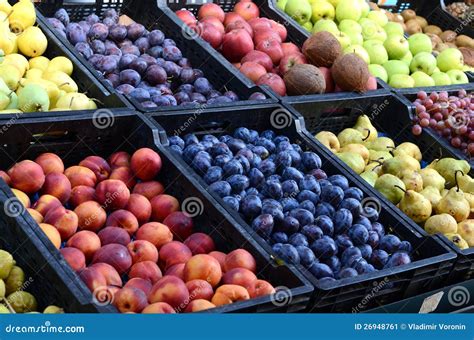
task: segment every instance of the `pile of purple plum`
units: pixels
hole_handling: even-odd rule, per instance
[[[321,159],[316,153],[302,150],[299,145],[290,143],[289,137],[278,135],[268,129],[260,134],[256,131],[242,127],[235,130],[233,135],[224,135],[218,138],[213,135],[205,135],[199,140],[195,134],[189,134],[181,138],[177,136],[170,137],[170,146],[177,153],[197,172],[201,175],[211,190],[221,197],[226,204],[240,213],[258,234],[272,244],[274,252],[286,262],[304,265],[321,283],[342,279],[410,263],[411,244],[407,241],[401,241],[397,236],[385,233],[385,227],[378,221],[380,212],[364,203],[364,194],[360,189],[350,186],[346,177],[342,175],[327,176],[321,168]]]
[[[214,89],[209,81],[200,69],[194,69],[188,59],[184,57],[174,40],[166,38],[161,30],[148,31],[142,24],[134,23],[127,26],[119,24],[119,15],[113,8],[105,11],[103,21],[95,14],[90,15],[84,20],[77,23],[71,22],[68,13],[63,8],[55,13],[54,18],[48,18],[49,23],[61,34],[73,44],[77,52],[81,54],[117,91],[136,100],[145,108],[153,108],[164,106],[192,105],[235,102],[240,99],[234,91],[220,92]],[[249,100],[258,100],[265,99],[265,95],[257,91],[250,96]]]

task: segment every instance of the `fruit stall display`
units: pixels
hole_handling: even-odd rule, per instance
[[[340,66],[348,63],[350,59],[342,59],[342,49],[339,42],[332,36],[322,36],[320,42],[316,39],[308,39],[309,34],[285,18],[266,0],[251,2],[226,1],[221,3],[191,4],[184,2],[174,2],[160,1],[159,4],[166,15],[179,18],[182,25],[209,43],[209,53],[221,53],[227,60],[226,64],[231,63],[242,73],[258,85],[268,85],[279,97],[306,95],[310,96],[322,94],[332,96],[357,96],[367,91],[371,93],[385,90],[382,83],[380,83],[370,74],[367,66],[358,56],[351,54],[350,61],[358,65],[347,72]],[[341,55],[338,66],[333,66],[333,62]],[[318,42],[324,45],[323,51],[316,46]]]
[[[223,212],[206,192],[200,191],[186,173],[179,171],[166,150],[160,150],[154,146],[154,131],[136,115],[116,116],[114,123],[106,130],[98,128],[94,120],[72,116],[62,122],[52,123],[46,119],[11,127],[3,136],[3,150],[22,159],[16,163],[2,158],[2,164],[12,164],[8,172],[1,172],[1,176],[22,203],[22,210],[28,209],[29,225],[42,238],[47,237],[54,246],[53,255],[60,253],[69,266],[65,266],[68,276],[80,284],[79,277],[91,292],[90,301],[111,311],[115,308],[120,312],[157,313],[191,312],[213,309],[217,312],[246,311],[250,312],[263,311],[295,312],[306,308],[312,288],[306,280],[292,268],[274,262],[251,238],[245,231],[229,223]],[[283,304],[274,303],[278,297],[280,286],[286,286],[284,294],[291,294],[292,300]],[[38,143],[30,147],[33,136],[45,130],[54,132],[43,134]],[[30,132],[19,137],[15,128]]]
[[[193,111],[185,111],[177,115],[150,115],[146,116],[167,131],[169,148],[173,150],[185,168],[195,172],[200,178],[200,184],[214,195],[236,221],[250,231],[263,247],[283,261],[294,264],[307,276],[316,288],[309,311],[328,312],[348,312],[385,276],[388,286],[377,294],[377,304],[384,304],[417,293],[420,286],[433,287],[443,284],[451,270],[453,258],[446,245],[442,245],[437,237],[421,236],[381,200],[359,179],[342,168],[299,127],[304,123],[279,106],[262,106],[232,111],[208,109],[189,123]],[[420,278],[417,273],[421,267],[427,275]],[[179,128],[188,122],[184,131]]]
[[[139,1],[131,0],[126,3],[108,3],[109,7],[98,16],[89,12],[84,16],[74,11],[75,6],[58,3],[55,7],[39,7],[48,18],[43,18],[60,41],[78,56],[85,66],[108,88],[124,95],[140,110],[144,112],[175,109],[179,109],[184,106],[231,106],[237,103],[248,104],[259,102],[274,102],[262,90],[241,76],[222,66],[218,58],[208,53],[203,44],[196,41],[191,33],[182,31],[173,21],[158,12],[158,8],[145,6]]]
[[[126,101],[119,95],[105,91],[103,88],[81,64],[73,54],[62,48],[62,44],[53,36],[37,18],[34,5],[29,1],[22,0],[11,7],[7,2],[1,2],[0,15],[2,24],[0,28],[4,35],[0,43],[0,47],[3,52],[0,58],[0,113],[2,119],[8,119],[13,115],[18,116],[28,112],[29,117],[43,115],[46,111],[50,116],[57,115],[67,115],[74,111],[92,112],[99,106],[104,106],[111,109],[127,108]]]
[[[295,103],[291,106],[304,116],[308,131],[323,145],[352,170],[383,195],[387,201],[398,207],[398,213],[414,222],[413,227],[430,234],[441,234],[455,244],[458,252],[474,247],[472,236],[474,225],[472,218],[474,205],[471,184],[473,172],[468,162],[460,159],[436,137],[424,131],[416,135],[412,133],[412,122],[404,99],[391,96],[380,96],[371,100],[342,100],[338,102]],[[396,122],[392,118],[395,112],[399,117]]]
[[[472,57],[474,41],[471,37],[451,31],[442,32],[438,26],[429,26],[425,19],[419,16],[411,9],[404,10],[400,15],[383,10],[371,9],[366,0],[278,0],[277,7],[284,11],[299,24],[311,31],[313,35],[322,32],[328,32],[340,42],[340,48],[336,48],[335,42],[325,43],[318,36],[319,46],[318,55],[325,57],[325,62],[331,63],[341,53],[355,53],[367,64],[370,74],[379,78],[386,82],[393,88],[405,88],[452,85],[469,83],[469,79],[464,71],[471,71],[474,64]],[[338,84],[339,72],[332,71],[333,80]],[[343,73],[355,73],[357,69],[350,66]],[[361,78],[356,73],[351,78]]]

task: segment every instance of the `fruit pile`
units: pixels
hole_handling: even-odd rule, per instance
[[[465,65],[463,52],[448,45],[440,47],[437,57],[432,54],[433,48],[432,37],[426,34],[413,32],[409,38],[405,39],[403,26],[398,22],[388,22],[392,15],[384,11],[370,10],[368,3],[364,0],[280,0],[276,3],[300,24],[311,30],[313,34],[323,31],[331,33],[339,42],[340,47],[333,43],[321,45],[319,55],[335,55],[342,50],[342,54],[354,53],[364,60],[373,76],[380,78],[391,86],[397,88],[436,86],[469,83],[468,79],[464,71],[471,70],[469,66]],[[346,62],[342,65],[349,65],[341,72],[333,72],[333,78],[337,77],[334,73],[343,75],[354,71],[351,63]],[[458,36],[459,44],[472,44],[472,39],[465,36]],[[359,74],[355,74],[350,77],[356,79],[360,78]],[[409,21],[418,22],[414,19]]]
[[[379,210],[365,205],[363,192],[355,187],[350,187],[347,178],[342,175],[327,176],[321,168],[321,158],[312,151],[303,151],[299,145],[291,143],[287,136],[277,135],[270,129],[261,133],[245,128],[237,128],[232,135],[224,135],[218,138],[212,135],[204,135],[200,141],[194,134],[188,134],[182,139],[176,136],[170,138],[170,145],[209,184],[209,189],[221,197],[226,205],[239,212],[257,233],[273,245],[274,252],[285,262],[304,265],[321,282],[328,282],[410,263],[412,247],[409,242],[400,240],[397,236],[388,234],[382,224],[378,222]]]
[[[426,92],[421,91],[417,94],[417,98],[413,103],[416,108],[416,112],[417,116],[413,122],[414,124],[412,131],[414,135],[418,135],[422,133],[422,129],[429,127],[434,130],[437,134],[447,139],[453,147],[460,149],[463,152],[470,156],[474,156],[474,116],[473,112],[474,104],[474,93],[468,93],[464,90],[460,90],[457,96],[454,95],[450,96],[446,91],[438,92],[432,92],[429,96]]]
[[[38,310],[38,304],[35,296],[25,290],[30,282],[26,278],[25,273],[21,267],[17,266],[12,255],[8,252],[0,249],[0,314],[17,313],[36,313]],[[64,311],[57,306],[51,305],[44,309],[43,313],[48,314],[63,313]]]
[[[0,2],[0,30],[4,38],[0,39],[0,47],[5,55],[0,58],[0,113],[43,112],[93,109],[97,108],[95,102],[84,94],[78,92],[78,86],[71,77],[73,70],[73,65],[68,58],[60,56],[50,60],[42,55],[46,51],[48,42],[46,37],[39,27],[33,26],[36,21],[36,13],[33,3],[29,0],[21,0],[11,7],[6,1]]]
[[[88,156],[77,165],[65,169],[61,158],[51,153],[41,154],[35,161],[25,160],[14,165],[8,172],[0,174],[52,242],[93,293],[95,299],[102,303],[113,303],[121,312],[166,313],[198,311],[274,293],[274,289],[269,282],[258,279],[256,275],[256,261],[250,253],[243,249],[236,249],[227,254],[216,250],[213,239],[205,233],[194,233],[193,219],[184,211],[180,211],[180,204],[175,197],[165,194],[163,185],[155,179],[161,170],[162,164],[159,154],[148,148],[138,149],[132,156],[125,152],[116,152],[106,160],[98,156]],[[30,196],[38,199],[30,204]]]
[[[472,1],[467,0],[464,2],[454,2],[446,6],[446,10],[452,15],[462,21],[464,20],[473,21],[471,20],[473,19],[469,20],[470,9],[469,5],[473,6],[472,5]]]
[[[366,115],[359,117],[354,127],[345,129],[336,136],[331,132],[319,132],[315,137],[371,185],[379,191],[409,217],[431,234],[442,233],[462,249],[474,246],[474,180],[468,174],[471,169],[468,162],[451,158],[436,159],[426,167],[421,168],[422,154],[415,144],[408,142],[403,143],[396,146],[393,140],[387,137],[378,137],[378,133]]]
[[[55,17],[48,19],[51,25],[74,45],[75,49],[120,93],[127,95],[139,102],[145,108],[155,108],[159,106],[170,106],[238,102],[239,98],[234,91],[220,92],[214,89],[212,85],[200,69],[193,69],[189,60],[184,57],[174,40],[166,38],[160,30],[149,31],[142,25],[137,23],[121,24],[119,16],[114,9],[110,9],[105,12],[102,20],[95,14],[90,15],[84,20],[77,23],[70,22],[69,15],[63,8],[55,12]],[[266,99],[263,94],[258,92],[251,95],[249,99],[254,100]]]

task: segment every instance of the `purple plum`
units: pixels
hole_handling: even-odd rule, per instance
[[[123,84],[127,84],[137,87],[141,80],[141,76],[140,75],[137,71],[131,69],[127,69],[120,72],[120,83]]]

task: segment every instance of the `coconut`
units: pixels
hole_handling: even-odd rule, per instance
[[[318,67],[331,67],[334,62],[342,53],[342,49],[341,45],[334,35],[326,31],[321,31],[316,33],[311,36],[304,42],[302,50],[304,54],[310,63]]]
[[[326,84],[324,76],[320,70],[316,66],[308,64],[297,64],[290,69],[284,76],[284,79],[288,95],[296,95],[319,94],[324,93],[326,88]]]
[[[367,86],[370,75],[367,64],[360,57],[353,53],[349,53],[340,57],[335,61],[331,71],[333,78],[336,83],[342,90],[349,91],[364,92],[367,90]]]
[[[460,47],[459,49],[463,55],[464,61],[465,64],[471,67],[474,67],[474,50],[466,47]]]

